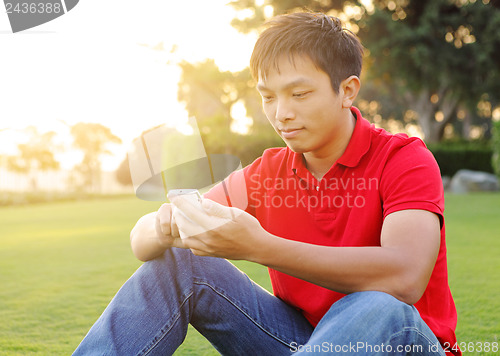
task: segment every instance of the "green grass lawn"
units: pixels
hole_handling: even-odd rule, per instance
[[[143,202],[134,197],[127,198],[123,198],[41,204],[29,206],[0,208],[0,355],[67,355],[71,353],[100,314],[118,289],[140,264],[131,254],[128,238],[130,229],[140,216],[159,207],[159,203]],[[450,282],[459,314],[457,333],[460,342],[499,342],[500,328],[500,203],[500,194],[475,194],[460,196],[447,196],[446,216],[448,241]],[[217,354],[197,332],[190,328],[186,342],[175,355],[213,355]],[[237,262],[238,266],[266,288],[270,286],[265,268],[247,262]]]
[[[458,313],[457,339],[461,342],[500,342],[500,212],[500,194],[476,194],[472,195],[454,195],[446,196],[446,205],[445,214],[447,233],[448,259],[450,283]]]

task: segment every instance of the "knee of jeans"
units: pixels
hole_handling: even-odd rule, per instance
[[[142,268],[156,274],[160,273],[160,274],[164,271],[172,272],[173,271],[179,269],[183,270],[185,265],[191,263],[191,259],[192,253],[189,249],[173,248],[169,248],[160,256],[152,260],[148,261],[143,264]]]
[[[365,292],[359,292],[362,301],[364,300],[365,305],[369,307],[368,313],[382,320],[393,320],[402,322],[404,325],[409,326],[414,324],[417,316],[418,316],[418,312],[415,307],[401,301],[389,294],[383,292],[373,291],[367,291]]]
[[[397,324],[403,327],[408,326],[414,326],[418,318],[418,311],[412,306],[400,301],[391,295],[383,292],[373,291],[365,291],[350,294],[333,304],[327,315],[335,316],[340,312],[347,312],[351,320],[356,320],[377,327],[377,325]]]

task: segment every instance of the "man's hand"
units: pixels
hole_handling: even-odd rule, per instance
[[[255,262],[257,254],[263,249],[266,232],[261,226],[257,219],[240,209],[224,206],[208,199],[202,199],[202,210],[196,208],[188,201],[179,196],[172,199],[172,203],[182,212],[175,213],[173,217],[179,228],[188,237],[181,240],[184,246],[191,249],[194,254],[202,256],[211,256],[232,259],[243,259]]]
[[[180,243],[175,240],[179,238],[179,232],[175,221],[172,216],[172,212],[173,208],[171,204],[162,204],[155,216],[155,228],[157,235],[159,244],[167,248],[174,246],[174,244]]]
[[[176,224],[172,217],[172,208],[171,204],[163,204],[157,212],[150,213],[140,218],[132,230],[130,236],[132,249],[135,256],[142,261],[147,261],[155,258],[162,254],[167,248],[174,247],[184,247],[180,238]]]

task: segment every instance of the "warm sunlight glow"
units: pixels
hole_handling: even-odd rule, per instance
[[[435,118],[437,122],[442,122],[444,119],[444,115],[442,111],[439,111],[435,113]]]
[[[169,2],[162,0],[152,0],[139,7],[136,2],[111,1],[99,2],[100,11],[96,12],[96,5],[82,2],[66,16],[20,34],[11,34],[6,14],[0,11],[0,45],[3,54],[0,58],[0,118],[0,155],[15,154],[18,144],[24,142],[17,134],[30,125],[36,126],[40,133],[55,131],[61,144],[70,149],[72,139],[69,133],[69,127],[79,122],[95,122],[110,128],[113,134],[121,138],[122,144],[109,146],[113,156],[102,156],[104,170],[114,170],[123,159],[132,140],[144,131],[161,124],[176,125],[186,121],[187,115],[183,105],[177,102],[177,83],[180,77],[180,70],[177,64],[184,60],[194,63],[212,57],[221,70],[239,71],[247,66],[256,35],[242,35],[229,24],[237,12],[223,0],[206,1],[202,0]],[[59,155],[65,168],[78,163],[78,155],[68,153]],[[117,14],[111,20],[108,14]]]
[[[492,115],[492,119],[495,121],[500,121],[500,107],[497,107],[497,108],[493,110]]]
[[[252,119],[247,116],[247,112],[243,102],[241,100],[232,105],[231,112],[231,116],[235,119],[231,126],[232,131],[242,134],[247,134],[252,124]]]

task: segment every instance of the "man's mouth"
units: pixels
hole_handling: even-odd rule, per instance
[[[296,137],[302,130],[302,128],[288,128],[286,129],[280,129],[281,134],[283,138],[288,139],[290,139]]]

